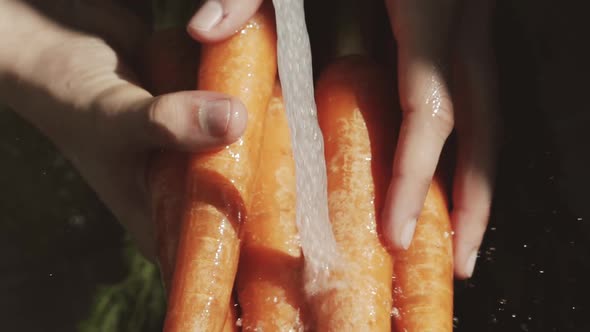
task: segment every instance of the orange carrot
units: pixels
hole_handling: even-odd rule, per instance
[[[436,175],[431,185],[422,211],[418,221],[414,237],[411,245],[407,251],[400,251],[395,254],[394,285],[393,295],[394,299],[393,318],[398,331],[452,331],[453,307],[453,273],[451,229],[446,197],[443,188],[441,179]]]
[[[276,78],[276,36],[273,12],[268,1],[249,22],[243,30],[225,41],[203,47],[198,81],[199,89],[221,92],[238,97],[245,105],[248,112],[248,128],[240,140],[220,151],[192,156],[189,164],[184,215],[164,330],[168,332],[185,331],[221,331],[225,322],[238,263],[239,251],[238,235],[241,221],[248,216],[245,208],[249,205],[255,171],[258,165],[261,126]]]
[[[170,290],[171,281],[174,269],[175,260],[181,223],[185,183],[186,166],[187,158],[185,154],[171,151],[162,151],[155,156],[152,162],[149,177],[150,188],[152,199],[152,214],[154,219],[157,249],[157,259],[164,284],[165,290]]]
[[[329,292],[317,295],[311,300],[317,323],[317,331],[391,331],[390,313],[392,304],[392,259],[382,242],[378,230],[378,216],[381,208],[389,176],[388,163],[391,159],[392,147],[389,143],[393,135],[390,131],[392,124],[389,117],[394,107],[387,82],[380,67],[373,64],[363,57],[345,57],[333,63],[321,75],[317,83],[316,94],[319,121],[324,137],[327,169],[330,217],[335,237],[346,265],[346,270],[332,272],[332,281],[340,286]]]
[[[242,245],[237,289],[242,313],[241,321],[244,331],[302,331],[304,327],[304,299],[302,277],[303,259],[299,242],[295,214],[295,168],[291,145],[289,129],[280,88],[277,84],[266,115],[261,152],[261,161],[258,169],[249,217],[242,228]]]
[[[237,320],[237,311],[234,299],[233,300],[233,296],[230,305],[229,310],[227,314],[226,319],[224,323],[222,332],[236,332],[240,329],[238,329]]]
[[[155,225],[157,252],[157,258],[165,289],[169,291],[173,272],[182,216],[182,208],[186,181],[187,157],[183,153],[168,151],[160,151],[155,153],[151,161],[148,180],[152,199],[152,213]],[[195,86],[196,79],[194,73],[198,67],[198,44],[188,36],[185,29],[173,28],[154,32],[146,45],[142,72],[145,85],[156,95],[190,89]]]

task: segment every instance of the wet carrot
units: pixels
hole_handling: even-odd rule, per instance
[[[258,169],[249,217],[243,226],[241,235],[242,245],[237,288],[242,315],[241,319],[243,331],[302,331],[304,327],[304,314],[305,310],[302,277],[303,259],[299,242],[295,214],[295,166],[291,147],[290,134],[280,87],[277,83],[266,115],[261,152],[261,161]]]
[[[152,160],[149,179],[152,202],[152,213],[155,224],[157,259],[165,289],[170,290],[174,268],[179,235],[182,217],[182,211],[186,174],[187,156],[182,153],[170,151],[161,151]]]
[[[169,151],[157,151],[151,160],[148,178],[152,202],[152,215],[154,219],[158,262],[165,289],[169,291],[173,272],[182,216],[182,208],[186,181],[187,157],[184,153]],[[185,28],[172,28],[154,32],[148,41],[143,52],[146,56],[143,63],[144,67],[142,71],[144,83],[154,95],[158,95],[195,88],[196,80],[194,73],[198,67],[197,61],[199,54],[198,44],[187,35]]]
[[[433,181],[430,188],[422,211],[417,223],[415,234],[411,245],[407,251],[400,251],[395,254],[394,302],[393,317],[398,331],[452,331],[453,307],[453,273],[451,228],[446,198],[441,180],[437,175]]]
[[[226,318],[225,322],[224,323],[222,332],[236,332],[240,329],[238,329],[237,320],[237,310],[234,299],[232,298]]]
[[[239,251],[238,235],[241,221],[246,218],[253,184],[254,172],[258,166],[260,137],[262,122],[274,86],[276,74],[276,37],[274,17],[270,2],[267,2],[239,33],[225,41],[211,45],[203,46],[198,81],[198,89],[221,92],[237,97],[244,103],[248,112],[248,126],[242,138],[220,151],[192,156],[189,164],[184,215],[164,330],[168,332],[179,331],[220,331],[225,321],[238,263]]]
[[[317,83],[316,96],[319,122],[323,133],[327,168],[330,217],[333,229],[343,260],[348,263],[345,270],[332,272],[332,281],[341,286],[312,298],[312,306],[317,322],[316,331],[391,331],[390,313],[392,304],[392,259],[381,240],[378,230],[378,216],[383,202],[389,175],[389,164],[392,155],[391,134],[392,123],[388,120],[394,106],[390,97],[389,85],[380,68],[362,57],[345,57],[331,64],[321,75]]]

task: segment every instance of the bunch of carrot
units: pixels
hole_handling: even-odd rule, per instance
[[[324,137],[329,196],[329,211],[335,237],[347,265],[345,269],[332,272],[331,279],[339,287],[307,297],[303,290],[302,271],[304,262],[299,243],[295,217],[295,173],[288,125],[277,76],[275,23],[271,4],[267,1],[241,32],[223,42],[202,47],[197,88],[230,94],[242,99],[248,111],[248,129],[240,140],[219,151],[190,155],[168,151],[160,151],[151,163],[150,182],[158,245],[158,258],[164,282],[169,295],[165,331],[388,331],[450,331],[452,327],[452,259],[451,233],[446,197],[439,178],[433,181],[411,246],[407,251],[390,253],[383,244],[380,234],[379,217],[391,165],[397,105],[390,99],[394,85],[384,75],[384,69],[362,56],[341,58],[329,65],[321,74],[316,87],[318,118]],[[182,61],[168,68],[167,73],[151,76],[153,90],[158,93],[187,88]],[[149,65],[156,68],[179,57],[164,57]]]

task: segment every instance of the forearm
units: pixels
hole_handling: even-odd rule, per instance
[[[33,0],[0,0],[0,88],[0,99],[9,103],[14,95],[9,93],[10,87],[6,84],[39,82],[41,73],[49,72],[46,67],[57,60],[56,56],[68,56],[58,49],[71,49],[72,44],[84,38],[84,44],[92,48],[89,44],[106,43],[112,46],[126,56],[133,57],[142,47],[144,39],[149,36],[146,22],[130,11],[120,6],[114,1],[61,1],[52,5],[45,1]],[[45,78],[50,82],[59,77],[59,73],[52,72],[58,76]]]
[[[72,34],[50,20],[22,1],[0,0],[0,100],[12,106],[19,98],[21,86],[34,84],[36,70],[42,63],[43,55],[50,49],[61,42],[67,36]]]

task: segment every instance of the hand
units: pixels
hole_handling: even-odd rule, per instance
[[[218,41],[226,38],[240,29],[255,13],[261,4],[263,0],[205,0],[195,14],[190,20],[187,27],[189,34],[196,40],[204,42],[209,42]]]
[[[134,236],[142,252],[148,257],[154,257],[153,228],[145,179],[149,155],[154,149],[164,148],[197,151],[223,146],[236,140],[245,129],[247,113],[242,103],[231,96],[205,91],[182,91],[154,97],[139,84],[134,71],[125,62],[125,58],[138,59],[149,30],[131,13],[110,2],[77,1],[74,7],[67,0],[54,5],[50,13],[41,11],[46,4],[41,0],[37,8],[23,1],[0,1],[0,98],[49,137],[71,161],[94,190],[120,221]],[[197,31],[196,36],[211,40],[227,37],[249,18],[245,13],[255,12],[255,2],[248,11],[241,1],[227,1],[228,9],[245,10],[235,15],[230,13],[217,26],[205,31]],[[121,47],[119,53],[112,45]]]
[[[398,44],[398,68],[399,92],[403,115],[393,168],[393,173],[384,210],[384,231],[394,248],[405,249],[410,245],[418,217],[446,140],[455,128],[457,136],[457,160],[454,178],[452,202],[452,219],[454,231],[454,248],[455,274],[462,279],[472,275],[477,253],[487,225],[492,197],[495,157],[496,123],[495,84],[492,65],[491,34],[490,23],[494,0],[461,1],[447,0],[442,1],[426,0],[386,0],[393,31]],[[450,85],[451,81],[456,89],[451,97]]]

